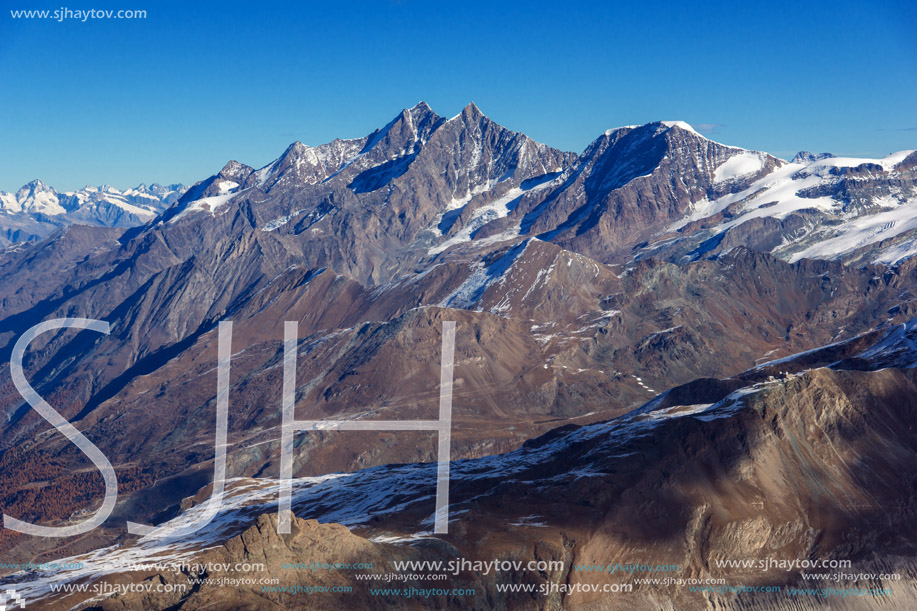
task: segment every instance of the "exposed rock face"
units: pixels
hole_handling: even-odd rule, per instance
[[[196,556],[190,564],[217,566],[257,565],[258,570],[202,573],[161,572],[142,577],[144,582],[187,586],[183,591],[164,593],[132,593],[117,595],[90,607],[106,611],[145,609],[210,609],[227,611],[241,609],[339,609],[349,607],[364,609],[386,609],[403,606],[403,601],[396,595],[375,593],[389,585],[385,580],[394,561],[449,561],[458,551],[445,542],[433,541],[422,547],[375,543],[354,534],[341,525],[294,518],[290,535],[278,535],[276,515],[262,514],[251,527],[219,547]],[[488,609],[483,597],[433,595],[421,596],[407,602],[409,608],[442,609]],[[437,584],[424,579],[395,582],[394,587],[414,587],[420,589],[432,589]],[[482,592],[484,584],[479,578],[463,578],[464,586]],[[281,588],[293,589],[297,586],[314,588],[313,592],[283,592]],[[240,586],[220,585],[220,578],[239,580]],[[339,566],[361,564],[359,569],[305,568]],[[379,575],[377,579],[356,580],[355,573],[364,576]],[[194,583],[209,578],[211,583]]]
[[[611,130],[590,145],[555,192],[545,197],[550,203],[541,214],[530,213],[531,229],[566,247],[604,261],[613,261],[628,253],[633,246],[653,236],[663,227],[684,217],[695,202],[729,192],[731,187],[717,182],[716,170],[735,156],[745,154],[742,150],[724,146],[704,138],[686,126],[662,122],[637,127]],[[785,162],[762,153],[756,155],[758,168],[742,177],[744,182],[754,180],[780,167]]]

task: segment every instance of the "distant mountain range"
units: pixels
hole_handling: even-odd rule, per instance
[[[113,227],[128,227],[142,224],[152,219],[177,200],[186,189],[180,184],[165,186],[154,183],[149,186],[142,184],[122,192],[108,185],[99,187],[87,186],[75,192],[59,192],[38,180],[33,180],[14,193],[0,192],[0,247],[18,243],[38,241],[59,229],[75,223]]]
[[[490,121],[473,103],[449,119],[420,102],[366,137],[310,147],[297,142],[260,170],[235,161],[183,191],[177,186],[148,193],[150,215],[127,222],[81,222],[65,218],[95,203],[127,213],[141,195],[99,190],[65,196],[35,182],[5,200],[3,218],[62,219],[56,230],[0,253],[0,361],[8,360],[17,337],[37,322],[62,316],[104,319],[112,333],[49,333],[31,343],[25,373],[38,392],[100,447],[116,468],[122,495],[116,517],[91,539],[69,545],[0,537],[5,554],[33,559],[123,541],[123,521],[162,522],[194,508],[212,479],[217,324],[234,321],[227,470],[254,508],[229,514],[213,542],[223,543],[257,521],[268,493],[247,478],[277,477],[284,320],[299,321],[296,419],[430,419],[436,412],[443,321],[456,321],[452,453],[455,460],[455,529],[437,553],[530,557],[599,563],[610,545],[624,554],[641,548],[708,576],[714,559],[765,557],[772,541],[791,558],[870,555],[915,548],[913,502],[915,437],[905,425],[913,415],[913,322],[917,300],[917,152],[903,151],[875,161],[801,153],[792,161],[711,141],[680,121],[608,129],[578,155],[552,148]],[[308,516],[347,522],[373,537],[409,537],[427,529],[430,505],[423,464],[436,459],[436,443],[424,432],[339,434],[322,430],[296,436],[295,476],[363,471],[326,488],[302,478],[297,508]],[[101,495],[101,479],[87,477],[84,461],[61,435],[43,435],[47,425],[14,392],[8,369],[1,368],[0,505],[18,518],[62,524]],[[638,607],[622,597],[621,608],[707,608],[680,589]],[[238,608],[228,589],[186,607]],[[583,579],[571,573],[541,577],[559,584]],[[538,608],[559,608],[556,599],[540,598]],[[182,601],[162,600],[160,608],[180,608]],[[611,599],[583,597],[598,608]]]

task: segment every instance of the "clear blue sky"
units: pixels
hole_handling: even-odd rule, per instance
[[[231,157],[259,168],[277,156],[295,139],[314,146],[337,137],[359,137],[388,122],[400,109],[425,99],[440,115],[451,116],[472,100],[495,121],[551,145],[579,152],[606,128],[671,118],[707,126],[715,140],[788,157],[800,149],[874,157],[917,146],[917,12],[912,1],[750,2],[423,2],[419,0],[274,4],[153,2],[142,0],[42,3],[8,0],[0,20],[0,190],[13,190],[37,176],[62,191],[102,182],[123,188],[141,182],[193,182],[214,173]],[[146,20],[32,21],[12,19],[8,9],[61,7],[147,9]]]

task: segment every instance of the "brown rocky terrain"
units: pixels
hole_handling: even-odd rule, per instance
[[[222,546],[192,554],[200,562],[266,562],[258,576],[278,577],[282,585],[350,585],[359,603],[370,608],[643,609],[909,609],[917,599],[915,506],[917,454],[915,369],[900,367],[917,361],[912,344],[916,329],[912,323],[746,372],[734,379],[697,381],[677,388],[629,414],[604,423],[558,429],[509,454],[454,462],[450,534],[384,543],[393,534],[411,535],[428,523],[432,505],[424,490],[433,485],[428,465],[383,466],[346,477],[343,483],[315,480],[296,489],[293,509],[300,515],[349,522],[355,533],[337,525],[298,519],[292,535],[277,535],[276,514],[262,515],[276,487],[236,483],[226,515],[195,541],[123,548],[106,559],[132,554],[132,558],[176,557],[221,539]],[[474,597],[411,600],[408,605],[371,594],[353,571],[292,573],[279,566],[287,562],[371,562],[375,574],[385,574],[400,560],[451,560],[562,560],[562,571],[507,571],[489,575],[466,571],[448,579],[448,587],[477,589]],[[205,585],[184,596],[120,595],[77,608],[126,609],[273,608],[322,608],[348,604],[349,597],[282,595],[261,588]],[[498,586],[605,584],[633,585],[628,592],[548,594],[501,591]],[[842,572],[855,577],[822,583],[801,578],[816,571],[765,564],[798,560],[851,562]],[[780,592],[693,592],[688,584],[640,583],[654,577],[687,580],[720,579],[718,587],[781,588]],[[187,583],[195,575],[115,573],[105,578],[111,582]],[[812,592],[827,587],[884,590],[881,595],[820,596]],[[645,567],[611,572],[586,569],[617,564]],[[662,574],[647,571],[646,566],[677,565],[678,570]],[[725,561],[753,562],[747,568],[722,566]],[[34,594],[48,591],[36,581]]]
[[[684,266],[643,262],[623,272],[545,242],[535,241],[493,256],[481,283],[479,270],[458,264],[442,265],[420,278],[407,278],[371,291],[330,271],[290,269],[226,317],[234,320],[229,463],[229,476],[272,476],[276,471],[279,438],[282,320],[300,320],[301,348],[297,418],[423,419],[435,414],[441,321],[454,319],[458,324],[452,456],[463,458],[513,450],[529,438],[567,423],[582,424],[623,414],[664,389],[699,378],[728,375],[755,364],[764,355],[805,349],[873,328],[877,320],[906,318],[908,307],[891,312],[913,273],[905,267],[877,280],[872,269],[854,270],[832,262],[805,261],[792,265],[748,250]],[[180,500],[212,478],[216,337],[209,322],[185,339],[143,356],[144,344],[168,342],[169,331],[200,306],[198,296],[212,290],[212,280],[197,286],[181,275],[157,281],[163,284],[112,320],[113,328],[129,330],[125,335],[60,337],[45,353],[51,360],[31,364],[38,376],[67,363],[69,367],[43,386],[52,405],[79,424],[117,467],[124,505],[116,515],[132,519],[174,514]],[[65,518],[99,494],[101,481],[74,448],[57,434],[32,435],[45,426],[34,412],[20,407],[6,431],[23,441],[1,458],[9,508],[30,519]],[[301,476],[436,458],[432,434],[362,433],[339,436],[317,432],[299,437],[295,473]],[[7,399],[19,398],[10,387]],[[462,289],[470,282],[477,292]]]

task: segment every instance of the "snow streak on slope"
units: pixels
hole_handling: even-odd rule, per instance
[[[519,187],[512,188],[503,196],[474,210],[467,224],[453,236],[440,244],[428,250],[428,254],[433,255],[440,253],[455,245],[472,241],[476,231],[490,222],[508,215],[522,196],[528,193],[533,193],[544,189],[555,184],[555,181],[547,181],[527,189]],[[496,236],[489,237],[485,243],[492,243],[499,240],[507,240],[519,236],[519,228],[517,227]],[[471,197],[463,205],[460,200],[454,203],[455,207],[460,208],[466,206]]]
[[[244,192],[244,191],[224,193],[189,202],[185,205],[184,209],[167,222],[174,223],[188,215],[195,212],[208,212],[213,215],[234,197]],[[221,191],[225,190],[221,185]]]
[[[478,301],[490,285],[503,279],[516,260],[523,255],[531,240],[527,240],[513,246],[496,261],[489,265],[479,262],[473,264],[468,278],[454,291],[439,304],[442,307],[469,309]]]
[[[797,179],[796,174],[805,167],[800,164],[787,164],[753,183],[746,189],[711,201],[706,199],[696,203],[692,208],[692,212],[684,218],[670,226],[666,231],[675,231],[688,224],[717,214],[733,204],[744,201],[742,213],[735,218],[716,227],[714,231],[719,232],[756,217],[763,216],[783,217],[790,213],[803,208],[817,208],[829,210],[838,204],[829,197],[817,198],[804,198],[797,195],[800,190],[818,185],[823,181],[817,176],[810,176],[804,179]]]

